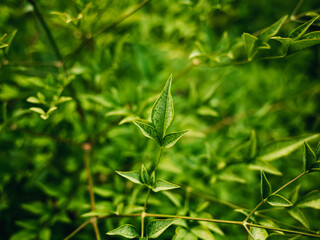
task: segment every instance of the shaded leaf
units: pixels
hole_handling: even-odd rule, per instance
[[[253,55],[254,51],[255,42],[257,41],[257,37],[254,36],[248,33],[243,33],[242,35],[242,39],[244,42],[248,58],[249,62],[251,60]]]
[[[305,216],[301,209],[297,208],[298,207],[294,207],[289,209],[288,208],[288,213],[295,219],[301,223],[302,225],[308,229],[310,229],[310,225],[309,225],[308,221]]]
[[[164,137],[163,142],[163,146],[167,148],[169,148],[173,146],[187,131],[188,133],[188,130],[184,130],[186,131],[182,131],[168,134]]]
[[[304,39],[320,39],[320,31],[313,31],[315,32],[311,32],[307,34],[306,34],[301,38]]]
[[[171,74],[166,84],[159,97],[155,103],[152,110],[152,114],[151,116],[152,122],[160,138],[162,139],[173,118],[174,114],[173,100],[172,99],[171,92],[172,74]]]
[[[256,155],[257,151],[257,140],[256,133],[253,129],[250,136],[249,144],[247,152],[247,156],[249,159],[253,159]]]
[[[262,199],[266,199],[272,192],[272,189],[270,184],[264,172],[262,170],[261,173],[261,193]]]
[[[313,172],[320,171],[320,161],[319,161],[315,163],[314,163],[311,168],[310,172]]]
[[[152,189],[155,192],[163,191],[165,190],[169,190],[179,188],[181,187],[177,185],[166,181],[164,180],[157,180],[154,185]]]
[[[301,38],[312,24],[320,17],[318,16],[317,16],[313,18],[307,22],[294,29],[289,35],[289,37],[295,39],[293,40],[297,40]]]
[[[149,180],[149,175],[147,170],[143,164],[142,163],[141,172],[141,179],[142,183],[147,184],[148,184]]]
[[[265,42],[269,40],[272,36],[276,35],[282,26],[285,22],[287,20],[288,16],[286,15],[270,26],[266,28],[260,33],[258,37],[261,42]]]
[[[156,130],[152,124],[152,123],[144,121],[133,121],[134,124],[139,127],[144,136],[145,136],[154,140],[161,146],[161,141],[158,135]]]
[[[292,203],[288,200],[282,196],[277,194],[273,194],[271,195],[267,198],[267,202],[272,206],[284,207],[288,207],[292,206]]]
[[[172,240],[196,240],[198,239],[195,235],[191,233],[187,230],[181,227],[177,227],[175,233],[175,234]]]
[[[126,238],[132,239],[138,237],[139,237],[138,231],[137,230],[134,226],[129,224],[125,224],[117,228],[106,233],[108,235],[117,235],[122,236]]]
[[[148,223],[147,227],[146,228],[147,236],[150,238],[156,238],[160,236],[164,231],[174,223],[177,219],[162,219],[158,220],[154,220]]]
[[[305,171],[307,171],[311,170],[312,166],[314,165],[316,161],[316,157],[313,151],[306,141],[304,144],[304,153],[303,158]]]
[[[125,178],[126,178],[131,181],[138,184],[143,184],[143,182],[141,180],[140,172],[138,171],[130,171],[126,172],[116,171],[116,173]]]
[[[290,54],[301,50],[307,48],[320,44],[320,39],[302,39],[304,40],[294,41],[292,42],[289,48],[289,52]]]
[[[320,190],[314,190],[306,195],[298,204],[299,207],[308,207],[316,209],[320,209]]]
[[[317,146],[316,153],[316,160],[319,161],[320,159],[320,140]]]

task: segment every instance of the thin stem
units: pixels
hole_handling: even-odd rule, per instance
[[[262,200],[249,214],[244,221],[244,224],[245,222],[246,224],[249,219],[257,209],[259,209],[260,206],[264,204],[265,200]]]
[[[72,58],[76,55],[91,41],[97,36],[102,33],[106,32],[112,29],[119,24],[128,18],[141,9],[150,2],[152,1],[150,0],[145,0],[139,4],[133,9],[121,16],[115,20],[105,27],[92,34],[92,35],[85,39],[83,41],[74,51],[65,57],[65,60],[68,60]]]
[[[245,229],[248,233],[250,237],[254,240],[255,240],[255,239],[251,232],[246,225],[248,224],[245,224],[243,225]]]
[[[62,62],[63,60],[62,56],[58,47],[54,39],[50,29],[47,24],[37,6],[36,2],[33,0],[28,0],[31,5],[33,6],[34,10],[34,11],[40,22],[50,42],[51,46],[52,46],[55,53],[58,59]]]
[[[295,16],[301,6],[304,1],[305,0],[299,0],[299,1],[293,11],[290,16],[290,19],[294,20],[295,18]]]
[[[98,218],[94,217],[92,219],[91,217],[91,222],[93,226],[96,238],[96,240],[100,240],[101,239],[100,236],[98,227],[97,223],[97,219]]]
[[[77,233],[91,222],[91,220],[88,220],[83,223],[70,234],[65,238],[64,239],[64,240],[68,240],[77,234]]]
[[[277,190],[271,194],[275,194],[279,192],[286,187],[300,178],[306,174],[308,173],[306,172],[304,172],[302,173],[295,178],[290,181],[289,182],[285,184]]]

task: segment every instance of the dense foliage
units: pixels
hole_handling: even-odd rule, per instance
[[[319,52],[320,36],[319,1],[288,1],[266,0],[254,1],[212,0],[146,1],[130,0],[113,1],[99,0],[50,1],[38,0],[6,0],[0,2],[0,213],[1,239],[19,240],[80,239],[111,239],[140,238],[206,240],[233,239],[320,239],[320,144],[320,82]]]

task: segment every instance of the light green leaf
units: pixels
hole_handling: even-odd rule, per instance
[[[47,112],[47,114],[49,114],[58,109],[56,106],[52,106],[52,108],[51,106]]]
[[[280,29],[287,19],[288,16],[286,15],[270,26],[266,28],[260,33],[258,37],[260,42],[266,42],[273,36],[277,34]]]
[[[163,145],[164,147],[169,148],[173,146],[187,131],[188,133],[188,130],[183,130],[185,131],[176,132],[167,134],[164,138],[163,141]]]
[[[305,216],[301,209],[297,208],[298,207],[294,207],[289,209],[288,208],[288,213],[295,219],[301,223],[302,225],[308,229],[310,229],[310,225],[309,225],[308,221]]]
[[[90,212],[88,212],[81,215],[81,217],[85,218],[92,217],[96,217],[105,216],[109,214],[114,214],[116,213],[111,211],[109,212],[104,211],[106,212],[92,211]]]
[[[31,103],[40,104],[41,103],[39,99],[33,96],[29,97],[28,97],[26,101]]]
[[[129,224],[126,224],[106,233],[108,235],[117,235],[122,236],[126,238],[132,239],[138,237],[139,237],[138,231],[137,230],[134,226]]]
[[[265,229],[253,227],[252,226],[250,230],[252,234],[255,239],[256,240],[266,240],[268,237],[268,233]]]
[[[258,39],[258,38],[248,33],[243,33],[242,35],[242,39],[244,43],[246,50],[249,62],[251,59],[252,61],[252,57],[254,53],[254,49],[255,43]]]
[[[315,139],[319,137],[320,135],[320,134],[314,134],[314,135],[302,138],[295,140],[289,141],[289,143],[287,145],[286,142],[285,142],[278,147],[278,142],[276,142],[272,145],[275,145],[270,152],[258,157],[258,159],[265,161],[272,161],[274,160],[288,155],[304,144],[305,141],[310,141]]]
[[[313,18],[307,22],[301,25],[292,31],[289,35],[289,37],[295,39],[293,40],[297,40],[301,38],[309,28],[319,17],[320,16],[317,16]]]
[[[306,195],[298,204],[299,207],[308,207],[316,209],[320,209],[320,190],[314,190]]]
[[[116,173],[120,175],[125,178],[126,178],[134,183],[139,184],[143,184],[143,182],[141,180],[140,172],[138,171],[130,171],[126,172],[116,171]]]
[[[147,170],[143,164],[142,163],[141,172],[141,179],[142,183],[147,184],[148,184],[149,180],[149,175]]]
[[[281,176],[282,176],[282,172],[281,172],[271,164],[269,162],[263,161],[256,161],[253,163],[248,165],[249,169],[256,170],[261,170],[270,174]]]
[[[206,240],[213,240],[215,239],[213,234],[206,228],[202,226],[197,226],[192,228],[191,227],[191,232],[195,235],[201,239]]]
[[[256,132],[253,130],[252,130],[249,142],[249,146],[247,150],[247,157],[250,159],[252,159],[256,156],[257,152],[257,141]]]
[[[154,140],[161,146],[162,144],[157,132],[152,123],[145,121],[133,121],[134,124],[139,127],[144,136],[145,136]]]
[[[216,223],[210,222],[200,221],[199,223],[207,228],[212,231],[217,233],[222,236],[224,236],[224,233],[223,232]]]
[[[262,170],[261,173],[261,193],[262,199],[266,199],[272,192],[272,189],[270,184],[264,172]]]
[[[43,115],[47,114],[46,113],[42,108],[32,107],[28,109],[30,109],[30,110],[39,114]]]
[[[191,233],[187,230],[181,227],[177,227],[175,233],[175,234],[172,240],[196,240],[198,239],[195,235]]]
[[[289,207],[293,205],[291,202],[282,196],[277,194],[273,194],[271,195],[267,198],[267,202],[272,206],[285,207]]]
[[[152,114],[151,116],[152,122],[160,138],[162,139],[173,118],[174,114],[173,99],[172,101],[171,90],[172,78],[172,74],[171,74],[166,84],[159,97],[155,103],[152,110]]]
[[[154,185],[152,189],[155,193],[156,192],[168,190],[179,188],[181,187],[177,185],[166,181],[164,180],[157,180]]]
[[[197,111],[198,114],[204,116],[218,117],[219,115],[219,113],[211,108],[206,106],[201,106],[203,107],[200,107]]]
[[[63,103],[69,101],[73,100],[72,99],[72,97],[61,96],[58,101],[58,103]]]
[[[146,228],[147,236],[150,238],[156,238],[160,236],[164,231],[174,223],[177,219],[163,219],[159,220],[154,220],[148,223],[147,227]]]
[[[308,144],[308,143],[305,142],[304,145],[304,152],[303,159],[305,170],[306,171],[312,170],[311,169],[314,164],[315,164],[316,160],[316,156],[311,148]]]

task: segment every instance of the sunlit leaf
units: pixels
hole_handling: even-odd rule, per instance
[[[163,146],[167,148],[169,148],[173,146],[187,131],[188,133],[188,130],[183,131],[177,132],[167,134],[164,138],[163,141]]]
[[[205,240],[213,240],[215,239],[213,234],[206,228],[202,226],[198,226],[191,228],[191,232],[199,238]]]
[[[163,191],[165,190],[169,190],[179,188],[181,187],[177,185],[166,181],[164,180],[157,180],[154,185],[152,189],[155,192]]]
[[[138,231],[137,230],[134,226],[129,224],[126,224],[106,233],[108,235],[117,235],[122,236],[126,238],[132,239],[138,237],[139,237]]]
[[[151,116],[152,122],[160,138],[162,139],[173,118],[174,114],[173,100],[172,99],[171,92],[172,74],[171,74],[166,84],[159,97],[155,103],[152,110],[152,114]]]
[[[251,227],[251,230],[250,230],[252,234],[255,239],[256,240],[266,240],[268,237],[268,233],[265,229],[253,227]]]
[[[301,223],[302,225],[308,229],[310,229],[310,227],[307,219],[301,209],[297,208],[298,207],[295,207],[287,209],[289,214],[295,219]]]
[[[316,209],[320,209],[320,190],[314,190],[306,195],[300,202],[299,200],[298,206],[301,207],[307,207]]]
[[[125,178],[126,178],[134,183],[139,184],[143,184],[143,182],[141,180],[140,172],[138,171],[132,171],[126,172],[116,171],[116,173]]]
[[[147,170],[143,164],[142,163],[141,172],[141,179],[142,183],[147,184],[149,181],[149,175]]]
[[[270,205],[280,207],[288,207],[292,206],[292,203],[284,197],[280,195],[276,194],[274,194],[270,195],[267,199],[267,201]]]
[[[163,219],[159,220],[154,220],[148,223],[147,227],[146,228],[147,236],[150,238],[156,238],[160,236],[164,231],[174,223],[177,219]]]

